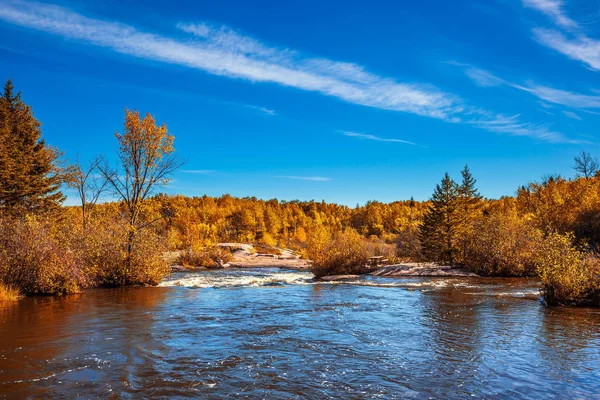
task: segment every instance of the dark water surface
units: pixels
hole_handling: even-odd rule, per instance
[[[600,398],[600,310],[545,308],[539,301],[535,282],[524,280],[449,279],[411,278],[407,279],[371,278],[358,280],[351,284],[311,284],[307,273],[273,270],[227,271],[175,276],[162,287],[90,290],[80,295],[57,298],[29,298],[13,303],[0,303],[0,397],[91,398],[189,397],[196,398],[382,398]]]

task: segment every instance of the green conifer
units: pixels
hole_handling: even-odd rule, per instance
[[[15,95],[12,81],[8,80],[0,97],[0,208],[12,213],[19,212],[48,212],[56,209],[65,197],[60,191],[61,176],[57,163],[59,155],[57,150],[45,144],[41,134],[40,123],[33,115],[31,108],[22,101],[20,92]]]
[[[459,189],[457,185],[450,177],[447,172],[441,183],[437,184],[431,199],[431,205],[429,210],[424,216],[419,235],[423,254],[427,259],[438,262],[445,262],[451,265],[455,262],[457,226],[459,222],[457,209]]]

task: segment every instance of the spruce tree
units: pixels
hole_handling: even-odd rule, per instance
[[[431,199],[431,206],[424,216],[419,235],[423,254],[427,259],[438,262],[445,262],[451,265],[455,262],[457,225],[459,223],[457,210],[459,189],[457,185],[450,177],[447,172],[441,183],[437,184]]]
[[[57,162],[59,155],[57,150],[46,145],[41,135],[40,122],[34,117],[30,106],[26,105],[22,100],[20,92],[15,95],[12,81],[8,80],[0,97],[0,209],[10,213],[31,212],[48,212],[56,209],[65,197],[60,191],[61,177]]]
[[[473,177],[467,165],[464,168],[461,172],[462,178],[461,184],[458,188],[458,222],[456,231],[459,237],[460,247],[460,262],[464,262],[466,258],[469,238],[473,231],[473,225],[481,204],[482,197],[476,187],[476,181]]]
[[[482,199],[482,197],[479,192],[475,185],[476,181],[473,177],[467,164],[464,168],[461,172],[462,178],[461,186],[460,184],[459,189],[459,195],[460,197],[469,201],[469,203],[475,203]]]

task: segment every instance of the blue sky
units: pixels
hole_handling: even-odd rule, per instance
[[[66,158],[90,159],[99,154],[115,160],[115,131],[121,129],[125,106],[154,114],[158,121],[168,123],[178,154],[188,161],[164,191],[171,193],[247,196],[270,198],[332,201],[352,205],[374,199],[386,202],[407,198],[426,199],[446,171],[458,179],[460,169],[468,162],[485,197],[512,195],[518,186],[556,172],[570,177],[573,156],[584,149],[598,156],[598,123],[600,119],[600,5],[593,1],[533,0],[498,0],[393,2],[389,1],[181,1],[67,1],[41,2],[0,0],[0,80],[11,78],[42,123],[46,141],[64,151]]]

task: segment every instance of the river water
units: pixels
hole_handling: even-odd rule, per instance
[[[248,269],[173,275],[161,287],[145,288],[96,289],[60,298],[28,298],[12,303],[0,303],[0,398],[131,398],[148,397],[211,398],[347,398],[507,398],[600,398],[600,310],[547,308],[540,302],[535,281],[507,279],[390,278],[362,278],[349,283],[313,283],[309,273],[274,269]]]

